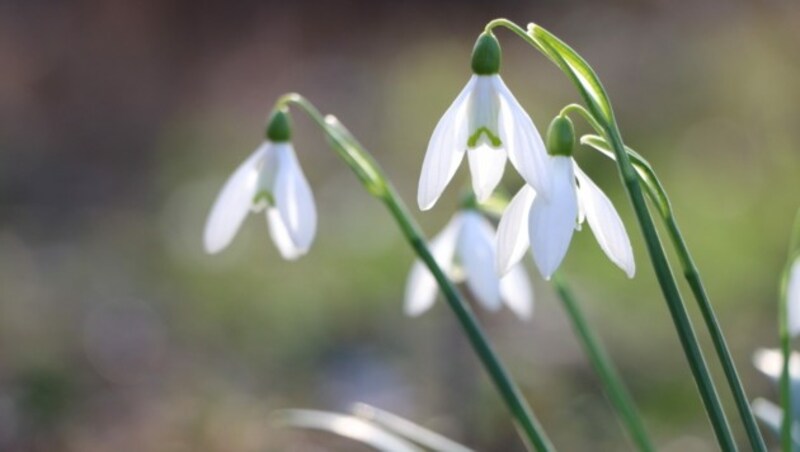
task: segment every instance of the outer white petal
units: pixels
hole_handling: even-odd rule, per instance
[[[300,166],[291,143],[282,143],[274,145],[278,163],[278,170],[276,175],[274,188],[275,206],[280,214],[289,236],[297,249],[305,253],[310,247],[316,234],[317,217],[314,199],[308,182]]]
[[[428,269],[421,261],[417,260],[413,265],[406,284],[404,306],[405,313],[410,316],[416,316],[421,314],[431,307],[434,302],[438,289],[435,279]],[[445,272],[451,272],[453,265],[453,261],[457,240],[461,226],[461,216],[457,214],[435,238],[429,243],[429,248],[436,261]]]
[[[553,190],[549,198],[538,196],[534,199],[529,216],[529,231],[534,261],[545,279],[549,279],[558,267],[563,259],[569,246],[574,230],[578,212],[572,159],[567,157],[553,157],[553,163],[552,186]]]
[[[800,331],[800,257],[794,261],[790,270],[786,296],[787,296],[788,322],[789,331],[792,336],[796,336]]]
[[[497,235],[496,270],[499,275],[504,275],[522,258],[529,247],[529,211],[536,195],[535,191],[529,185],[524,185],[512,199],[505,210],[499,222]]]
[[[284,259],[289,260],[295,260],[303,255],[307,252],[307,248],[305,249],[298,247],[290,235],[287,227],[280,213],[276,208],[271,207],[266,209],[266,215],[270,236]]]
[[[635,264],[631,244],[623,223],[616,210],[609,199],[599,188],[578,166],[574,164],[576,177],[579,183],[578,194],[588,222],[600,246],[607,256],[631,278],[635,275]]]
[[[421,210],[428,210],[434,205],[455,173],[464,155],[466,149],[467,133],[467,107],[469,96],[476,82],[474,74],[440,120],[431,136],[423,163],[418,190],[418,204]]]
[[[488,199],[502,178],[507,158],[505,150],[501,149],[492,148],[486,145],[482,145],[478,147],[467,151],[468,160],[470,169],[473,189],[479,202],[483,202]]]
[[[466,211],[461,214],[463,223],[458,239],[456,251],[466,274],[466,284],[481,304],[489,310],[496,310],[500,308],[501,304],[499,279],[494,269],[495,251],[495,232],[488,220],[475,211]]]
[[[552,189],[551,172],[550,166],[553,160],[547,153],[545,145],[530,117],[521,106],[499,76],[498,74],[494,81],[501,99],[501,106],[499,118],[499,126],[501,137],[508,153],[509,160],[526,182],[534,188],[538,194],[548,197]]]
[[[216,253],[227,247],[236,234],[253,203],[257,189],[259,174],[259,167],[265,154],[270,151],[271,143],[264,143],[240,165],[228,179],[217,197],[211,209],[206,222],[204,234],[204,248],[209,253]]]
[[[521,319],[526,320],[532,316],[534,299],[533,290],[524,266],[520,264],[513,267],[500,281],[500,287],[501,295],[507,306]]]
[[[763,398],[757,398],[752,403],[753,414],[766,425],[775,433],[779,435],[782,429],[783,415],[782,409],[777,405]]]

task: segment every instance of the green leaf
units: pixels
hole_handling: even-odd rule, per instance
[[[543,28],[535,24],[530,24],[528,31],[529,35],[570,78],[577,87],[592,113],[607,126],[616,128],[614,116],[609,99],[598,77],[585,60],[566,44],[558,38]]]

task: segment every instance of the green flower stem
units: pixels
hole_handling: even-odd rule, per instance
[[[615,154],[619,173],[631,201],[647,246],[651,261],[693,375],[719,444],[724,451],[735,451],[736,446],[721,403],[698,342],[690,319],[651,217],[635,171],[627,154],[607,95],[595,73],[581,57],[563,42],[542,28],[531,23],[527,31],[507,19],[496,19],[487,24],[486,31],[498,26],[507,27],[546,56],[564,72],[576,87],[592,115],[600,126],[603,136],[611,146]]]
[[[599,341],[590,328],[577,301],[566,283],[560,275],[556,273],[551,280],[559,297],[563,303],[572,324],[573,328],[591,363],[603,383],[606,393],[639,451],[647,452],[655,450],[631,397],[614,366]]]
[[[394,218],[406,238],[418,256],[425,264],[431,272],[484,367],[500,393],[521,432],[527,446],[541,452],[554,450],[553,446],[516,385],[504,367],[478,322],[475,316],[460,293],[436,262],[428,247],[426,239],[405,205],[373,158],[333,116],[323,117],[310,102],[298,94],[291,93],[281,97],[277,103],[277,108],[284,108],[290,104],[299,106],[314,120],[325,133],[330,143],[371,194],[382,200]]]
[[[782,367],[780,379],[780,399],[783,415],[781,426],[781,443],[783,452],[793,452],[792,424],[794,416],[792,402],[790,366],[791,358],[791,333],[789,329],[788,296],[788,287],[790,275],[795,260],[800,252],[798,248],[798,239],[800,239],[800,211],[798,211],[793,228],[790,242],[788,260],[782,275],[780,286],[778,318],[779,322],[779,333],[782,356]]]
[[[736,404],[739,415],[744,425],[750,444],[754,451],[766,452],[766,447],[749,402],[728,346],[712,305],[709,299],[700,275],[676,220],[669,197],[651,165],[639,154],[626,146],[626,150],[651,202],[655,205],[664,224],[680,263],[684,276],[690,287],[713,343],[717,355]],[[596,136],[584,136],[581,141],[613,159],[616,157],[603,139]],[[581,106],[574,104],[564,107],[571,112],[576,112],[588,118],[592,116]],[[593,124],[598,133],[603,132]]]
[[[788,326],[788,299],[787,295],[788,275],[788,270],[783,275],[781,282],[779,310],[779,328],[780,344],[782,355],[782,367],[780,379],[780,403],[782,408],[783,414],[780,433],[782,450],[785,452],[793,452],[792,432],[793,414],[791,399],[790,358],[791,358],[791,338]]]

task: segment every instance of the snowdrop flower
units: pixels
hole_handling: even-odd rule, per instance
[[[238,231],[248,212],[265,213],[270,235],[282,256],[288,260],[294,260],[307,252],[315,236],[317,219],[314,199],[307,180],[299,164],[290,140],[291,134],[288,113],[278,110],[271,118],[267,131],[267,139],[231,175],[220,192],[210,212],[205,226],[204,239],[205,250],[209,253],[216,253],[227,247]]]
[[[490,33],[483,33],[476,42],[472,56],[472,77],[440,120],[431,137],[423,163],[418,191],[418,203],[421,210],[428,210],[434,205],[454,175],[466,152],[472,178],[473,189],[479,202],[486,200],[502,178],[507,158],[527,183],[546,196],[549,192],[548,158],[543,141],[530,118],[508,89],[499,75],[501,52],[497,39]]]
[[[788,331],[791,336],[797,336],[800,332],[800,258],[796,258],[793,263],[789,271],[788,278],[788,284],[786,287]]]
[[[553,155],[551,169],[552,191],[549,197],[540,196],[535,189],[526,184],[512,199],[502,217],[498,229],[497,271],[502,275],[521,259],[528,247],[532,247],[533,258],[543,277],[549,279],[560,265],[569,246],[574,230],[587,220],[600,246],[607,256],[631,278],[636,271],[631,245],[624,226],[618,214],[608,198],[599,188],[578,166],[572,157],[572,149],[574,142],[574,131],[571,121],[565,117],[558,117],[551,123],[548,133],[548,152]]]
[[[442,231],[430,243],[430,250],[440,267],[456,282],[465,282],[475,297],[487,310],[497,311],[503,302],[520,318],[527,319],[532,315],[533,292],[528,278],[522,265],[516,265],[502,278],[498,277],[493,266],[495,252],[494,229],[487,219],[474,209],[465,209],[455,215]],[[429,309],[435,301],[438,289],[437,283],[428,269],[421,261],[417,260],[411,270],[406,287],[404,308],[406,313],[411,316],[419,315]]]
[[[777,385],[780,381],[783,365],[783,356],[781,351],[777,349],[758,349],[753,356],[753,365]],[[781,407],[768,400],[759,398],[753,401],[752,406],[755,415],[775,432],[780,434],[783,415]],[[792,399],[791,404],[795,419],[800,415],[800,354],[793,352],[790,357],[789,364],[789,370]],[[799,426],[795,423],[793,433],[796,443],[800,435]]]

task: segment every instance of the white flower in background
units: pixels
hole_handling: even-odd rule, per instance
[[[788,330],[791,336],[797,336],[800,332],[800,258],[796,258],[793,263],[789,271],[786,291]]]
[[[446,226],[430,243],[430,250],[436,261],[446,274],[455,282],[464,282],[476,298],[486,309],[494,311],[499,309],[503,302],[519,317],[525,319],[530,318],[533,307],[533,291],[523,266],[517,264],[501,279],[494,270],[495,248],[495,231],[489,221],[475,210],[467,209],[456,214]],[[412,267],[406,286],[404,308],[407,315],[416,316],[428,310],[434,302],[439,288],[428,268],[418,259]]]
[[[544,278],[549,279],[559,266],[567,251],[574,231],[586,220],[605,254],[630,277],[634,276],[635,266],[631,244],[623,223],[609,199],[599,188],[578,166],[572,157],[572,125],[567,117],[557,117],[552,123],[548,132],[548,148],[552,156],[552,190],[549,197],[540,196],[532,187],[526,185],[514,196],[499,222],[497,242],[497,271],[502,275],[519,261],[530,246],[536,264]]]
[[[267,134],[267,140],[237,168],[227,181],[218,196],[210,212],[205,226],[204,239],[205,250],[209,253],[216,253],[227,247],[234,237],[248,213],[265,213],[270,235],[284,259],[294,260],[306,253],[314,239],[317,221],[315,203],[307,180],[300,166],[290,140],[289,118],[285,112],[276,112],[271,119]]]
[[[779,385],[783,364],[783,355],[779,349],[758,349],[753,356],[753,363],[756,368],[771,379],[775,384]],[[781,433],[783,415],[782,408],[778,405],[766,399],[758,398],[752,402],[753,413],[777,434]],[[800,354],[792,352],[789,362],[789,370],[792,399],[792,407],[795,421],[800,415]],[[793,429],[793,434],[796,443],[800,438],[800,426],[795,422]]]
[[[530,118],[514,97],[498,74],[500,63],[500,45],[492,34],[484,33],[479,37],[473,50],[472,63],[473,76],[440,120],[431,137],[423,163],[418,192],[418,203],[421,210],[428,210],[434,205],[454,175],[466,152],[468,157],[473,189],[479,202],[486,200],[502,178],[507,157],[527,183],[546,196],[550,188],[548,165],[549,159],[542,139]]]

